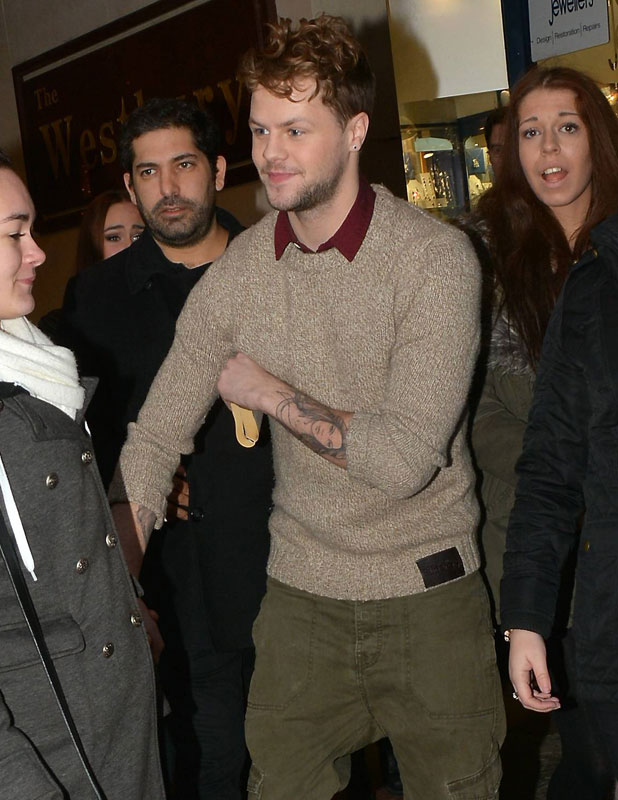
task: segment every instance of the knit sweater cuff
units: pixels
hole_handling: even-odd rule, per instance
[[[108,491],[109,504],[131,502],[150,510],[156,515],[155,528],[159,529],[165,520],[165,513],[167,505],[167,495],[158,491],[154,488],[156,483],[156,478],[159,474],[157,469],[150,469],[142,463],[141,467],[135,468],[136,461],[131,462],[129,455],[124,450]]]
[[[390,497],[400,499],[408,497],[420,490],[427,484],[438,468],[445,466],[446,460],[442,454],[438,453],[425,442],[408,430],[403,431],[386,413],[356,412],[353,417],[347,435],[347,469],[350,477],[380,490]]]

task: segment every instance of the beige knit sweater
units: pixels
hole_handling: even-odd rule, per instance
[[[473,473],[464,435],[465,402],[477,352],[480,277],[477,262],[466,236],[396,198],[382,187],[376,187],[375,211],[364,242],[351,264],[335,248],[319,254],[307,254],[291,244],[277,263],[274,256],[274,212],[237,238],[194,288],[179,319],[174,343],[156,378],[120,457],[120,475],[128,498],[155,511],[160,526],[178,454],[192,451],[193,438],[216,395],[216,383],[225,360],[236,351],[244,352],[271,373],[330,407],[354,411],[347,439],[348,470],[333,465],[306,447],[271,419],[276,477],[268,574],[289,585],[331,598],[366,600],[400,596],[426,590],[417,560],[455,546],[468,574],[479,567],[475,537],[477,518]],[[120,480],[111,492],[121,498]]]

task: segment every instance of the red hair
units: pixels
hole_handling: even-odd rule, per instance
[[[501,302],[510,322],[522,339],[534,366],[538,362],[545,330],[557,297],[573,260],[579,258],[588,247],[590,230],[608,216],[618,210],[618,121],[609,103],[595,82],[583,73],[566,67],[532,68],[513,88],[507,117],[503,167],[499,181],[480,199],[477,210],[488,229],[495,281],[501,295]],[[519,109],[524,98],[535,89],[571,90],[575,95],[577,110],[588,134],[592,172],[590,208],[577,234],[572,251],[561,226],[551,210],[537,198],[527,182],[519,158]]]

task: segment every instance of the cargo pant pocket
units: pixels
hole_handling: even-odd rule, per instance
[[[260,769],[253,764],[252,763],[250,770],[247,787],[247,791],[250,796],[258,799],[262,797],[262,793],[264,781],[264,775]]]
[[[470,776],[447,783],[449,795],[454,800],[497,800],[502,773],[500,755],[496,751],[485,766],[478,772]]]
[[[316,613],[315,603],[311,599],[297,596],[289,591],[273,589],[270,584],[253,627],[253,637],[256,650],[256,663],[250,686],[248,708],[257,711],[284,711],[294,701],[300,698],[310,684],[312,676]]]

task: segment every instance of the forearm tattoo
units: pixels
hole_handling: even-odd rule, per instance
[[[313,451],[322,456],[328,456],[335,460],[346,461],[346,438],[348,427],[344,420],[331,409],[324,406],[302,392],[288,392],[280,391],[281,399],[276,408],[275,415],[276,419],[288,429],[292,434]]]

